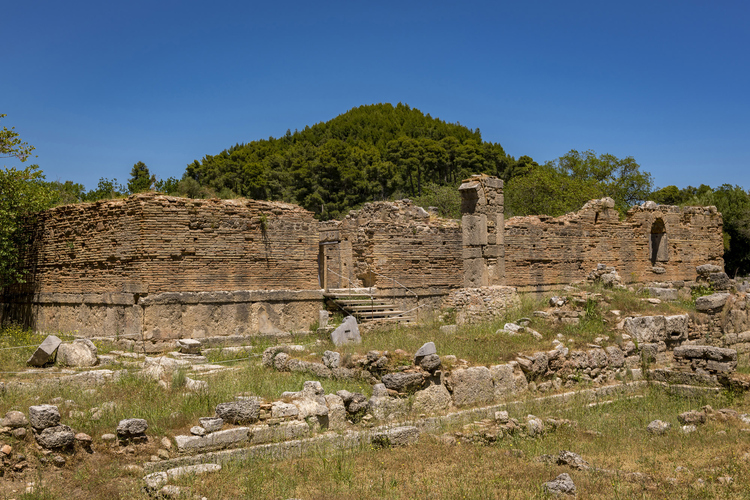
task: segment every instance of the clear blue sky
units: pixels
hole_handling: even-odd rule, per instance
[[[736,183],[750,190],[750,4],[745,1],[532,1],[357,1],[327,2],[127,1],[5,1],[0,21],[3,53],[0,75],[0,113],[9,114],[0,124],[12,127],[37,148],[35,159],[50,180],[72,180],[93,189],[101,176],[126,181],[134,163],[144,161],[159,178],[182,177],[186,164],[239,143],[274,136],[332,118],[362,104],[403,102],[441,119],[480,129],[485,140],[498,142],[513,156],[529,155],[542,164],[575,148],[632,157],[654,176],[656,186]]]

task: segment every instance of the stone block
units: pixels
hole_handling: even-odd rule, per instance
[[[53,427],[60,424],[61,417],[57,406],[51,405],[39,405],[29,407],[29,419],[32,427],[37,430],[42,430],[49,427]]]
[[[204,436],[175,436],[178,451],[182,453],[191,452],[200,452],[220,449],[235,445],[246,443],[249,438],[248,434],[250,429],[247,427],[238,427],[234,428],[210,433]]]
[[[698,297],[695,302],[696,310],[703,312],[712,312],[722,308],[729,298],[731,294],[727,293],[717,293],[706,296]]]
[[[374,445],[383,447],[396,446],[406,446],[417,442],[419,438],[420,432],[416,427],[410,426],[402,426],[400,427],[395,427],[384,431],[378,432],[373,435],[371,440]]]
[[[473,288],[487,286],[488,282],[488,275],[484,258],[479,258],[477,259],[467,259],[463,261],[464,269],[464,287]]]
[[[486,215],[481,214],[479,215],[462,215],[462,238],[463,246],[474,246],[487,245],[487,219]]]
[[[686,340],[688,336],[688,332],[689,316],[685,314],[686,315],[674,315],[665,317],[667,338],[672,341],[679,341]]]
[[[27,361],[27,365],[40,367],[55,361],[55,354],[62,341],[57,337],[49,334]]]
[[[258,420],[260,409],[259,403],[253,399],[242,399],[227,403],[222,403],[216,406],[216,416],[231,424],[240,424],[253,423]]]
[[[48,427],[35,435],[36,440],[39,445],[46,449],[58,449],[67,448],[73,445],[75,438],[75,434],[69,426],[65,425],[56,425],[58,426]]]
[[[347,343],[361,343],[361,337],[356,319],[352,316],[347,316],[341,325],[334,330],[331,334],[331,339],[335,346],[340,346]]]
[[[418,391],[414,394],[413,411],[419,413],[433,414],[445,411],[449,409],[451,405],[451,396],[447,389],[441,384],[432,385],[425,389]]]
[[[450,381],[453,391],[454,404],[457,406],[464,406],[494,402],[494,387],[491,374],[489,369],[483,366],[478,366],[462,369],[456,369],[451,374]]]
[[[665,340],[667,336],[666,329],[666,321],[664,316],[641,316],[643,317],[626,318],[624,324],[624,329],[630,336],[635,338],[640,343],[651,343]]]
[[[77,339],[71,343],[62,343],[58,348],[57,359],[57,363],[64,366],[77,367],[86,367],[95,366],[98,362],[96,346],[89,339]]]
[[[271,426],[263,424],[251,427],[249,431],[249,444],[254,445],[287,440],[298,439],[304,436],[310,432],[310,427],[307,422],[300,420],[292,420],[294,421],[284,422],[276,426]]]
[[[178,339],[176,342],[178,348],[181,353],[186,354],[200,354],[201,350],[201,343],[199,340],[191,339]]]
[[[489,368],[494,385],[494,396],[495,400],[500,400],[504,397],[513,394],[515,391],[514,367],[509,364],[493,365]]]

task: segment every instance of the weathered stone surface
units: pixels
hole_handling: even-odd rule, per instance
[[[735,349],[723,348],[711,346],[689,345],[684,345],[674,348],[674,354],[675,358],[697,358],[708,359],[721,362],[737,361],[737,353]]]
[[[241,399],[234,401],[217,405],[215,410],[216,416],[231,424],[242,424],[253,423],[257,421],[259,416],[260,406],[256,400],[252,399]]]
[[[698,297],[695,302],[696,310],[703,312],[710,312],[722,308],[729,298],[731,294],[727,293],[716,293],[706,296]]]
[[[558,456],[556,461],[558,465],[564,465],[572,468],[576,470],[582,470],[582,471],[591,469],[590,464],[578,454],[567,450],[561,450]]]
[[[661,300],[669,301],[673,301],[678,299],[678,290],[673,288],[648,287],[647,290],[650,296],[657,298]]]
[[[249,441],[251,445],[263,444],[272,442],[298,439],[304,436],[310,432],[310,427],[307,422],[300,420],[292,420],[294,421],[284,422],[278,425],[272,426],[263,424],[252,426],[249,431]]]
[[[145,419],[133,418],[120,420],[116,430],[117,436],[121,439],[129,439],[135,437],[144,435],[149,426]]]
[[[189,452],[199,452],[220,449],[247,442],[249,438],[248,436],[249,428],[245,427],[238,427],[210,433],[204,436],[175,436],[178,451],[182,453]]]
[[[295,417],[299,414],[299,410],[294,404],[277,401],[272,403],[271,414],[272,418],[288,418]]]
[[[506,396],[516,393],[514,371],[513,366],[508,364],[493,365],[489,368],[494,385],[494,393],[495,399],[499,400]]]
[[[29,407],[29,419],[32,427],[37,430],[41,430],[49,427],[53,427],[60,424],[61,417],[57,406],[51,405],[39,405]]]
[[[194,426],[190,428],[190,433],[195,436],[205,436],[207,433],[206,429],[200,426]]]
[[[195,355],[200,354],[202,345],[200,341],[195,339],[179,339],[176,341],[177,347],[181,353],[186,354],[191,354]]]
[[[689,317],[686,313],[685,315],[674,315],[665,317],[667,338],[672,341],[680,341],[688,339],[688,331]]]
[[[0,422],[0,427],[8,427],[12,429],[24,427],[30,424],[24,413],[19,411],[14,411],[12,410],[7,412],[4,418]]]
[[[489,369],[482,366],[453,370],[450,377],[450,381],[453,391],[454,404],[457,406],[464,406],[492,402],[494,399],[494,386],[492,380],[492,376]]]
[[[408,400],[406,399],[391,397],[379,397],[373,396],[368,401],[368,410],[376,419],[385,420],[400,418],[406,415],[408,408]],[[351,402],[349,407],[351,408]]]
[[[625,356],[623,351],[617,346],[609,346],[605,349],[607,356],[607,361],[608,365],[612,367],[617,368],[621,367],[625,365]]]
[[[323,364],[327,367],[331,369],[339,368],[341,356],[340,353],[333,351],[328,351],[328,350],[323,353],[323,359],[322,357]]]
[[[653,420],[647,427],[647,431],[652,434],[659,435],[666,433],[671,426],[670,423],[659,420]]]
[[[36,441],[44,448],[49,449],[57,449],[66,448],[73,445],[75,438],[75,434],[70,427],[63,425],[59,425],[51,427],[47,427],[40,432],[35,434]]]
[[[341,397],[335,394],[329,394],[324,396],[328,410],[328,425],[330,430],[338,430],[345,429],[347,425],[347,414],[346,407]]]
[[[441,365],[441,361],[440,357],[436,354],[431,354],[421,358],[419,362],[419,366],[423,369],[429,372],[433,372],[438,369]]]
[[[418,390],[424,382],[424,376],[420,373],[396,372],[398,373],[388,373],[382,377],[382,383],[389,389],[404,393]]]
[[[54,362],[56,352],[62,342],[59,338],[53,335],[49,335],[44,340],[27,361],[27,365],[40,367],[52,362]]]
[[[224,423],[223,419],[216,417],[204,417],[198,419],[202,427],[208,432],[214,432],[218,431],[222,428]]]
[[[638,341],[638,343],[650,343],[666,340],[666,320],[664,316],[641,316],[643,317],[626,318],[624,324],[624,330]]]
[[[77,339],[71,343],[63,343],[58,347],[57,360],[58,364],[65,366],[78,367],[84,367],[96,365],[98,361],[97,354],[98,352],[96,347],[89,339]]]
[[[417,442],[419,438],[420,432],[416,427],[410,426],[393,427],[385,431],[379,432],[373,435],[371,441],[374,445],[383,447],[392,446],[406,446]]]
[[[356,319],[352,316],[347,316],[339,327],[336,328],[331,334],[331,339],[335,346],[339,346],[348,343],[361,343],[361,337]]]
[[[704,276],[708,276],[709,274],[722,272],[721,266],[710,264],[703,264],[705,265],[696,266],[696,271],[698,275]]]
[[[432,385],[423,390],[417,391],[414,395],[413,410],[417,413],[423,413],[430,414],[443,412],[450,408],[452,400],[450,394],[443,384]]]
[[[535,437],[543,435],[545,431],[545,426],[542,420],[532,415],[528,415],[526,423],[526,430],[529,437]]]
[[[702,424],[706,422],[706,413],[702,411],[691,410],[691,411],[684,412],[678,415],[678,420],[681,424],[685,425],[694,424]]]
[[[555,480],[544,483],[543,488],[546,493],[553,495],[576,495],[576,487],[570,475],[566,473],[562,473],[555,478]]]
[[[436,346],[435,346],[434,342],[428,342],[421,346],[415,354],[415,364],[418,363],[417,359],[421,357],[428,356],[428,355],[437,354]]]

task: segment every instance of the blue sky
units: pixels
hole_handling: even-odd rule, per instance
[[[148,1],[111,2],[26,0],[4,4],[0,24],[4,45],[0,83],[0,112],[8,115],[0,124],[11,127],[36,148],[37,162],[50,180],[72,180],[93,189],[101,176],[126,181],[134,163],[144,161],[158,178],[181,177],[188,163],[238,143],[266,138],[332,118],[362,104],[403,102],[441,119],[480,129],[485,140],[498,142],[513,156],[529,155],[541,163],[576,149],[634,157],[641,167],[653,174],[656,186],[736,183],[750,190],[750,3],[737,1],[497,1],[304,2]],[[6,158],[4,166],[18,166]]]

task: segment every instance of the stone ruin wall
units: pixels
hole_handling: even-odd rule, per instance
[[[32,320],[36,329],[44,331],[74,331],[86,336],[117,334],[143,338],[155,344],[181,337],[241,336],[260,333],[272,335],[293,330],[305,330],[316,319],[321,297],[317,276],[318,224],[310,212],[291,204],[245,200],[195,200],[144,193],[121,200],[64,206],[44,212],[35,227],[34,243],[26,259],[33,275],[28,285],[4,292],[3,320]]]
[[[722,217],[715,207],[678,207],[648,203],[643,206],[634,206],[628,211],[625,220],[621,221],[611,199],[589,201],[580,211],[554,218],[532,216],[509,218],[505,225],[505,260],[507,284],[519,287],[519,291],[544,291],[584,279],[600,263],[615,267],[625,283],[639,283],[687,280],[696,279],[696,265],[715,264],[723,267]],[[657,252],[656,260],[652,262],[652,229],[662,223],[666,230],[662,249]]]
[[[459,221],[438,218],[408,201],[370,203],[340,221],[316,222],[311,213],[295,205],[248,200],[195,200],[151,194],[134,195],[127,199],[59,207],[42,213],[28,260],[32,275],[29,285],[4,291],[0,312],[2,321],[22,321],[42,331],[77,331],[81,336],[122,335],[149,341],[154,349],[177,338],[230,339],[305,330],[316,320],[323,301],[322,287],[377,286],[377,295],[392,297],[401,307],[438,306],[446,295],[459,288],[506,285],[519,287],[519,291],[544,291],[582,280],[600,263],[616,267],[624,282],[693,280],[696,266],[709,263],[723,266],[722,218],[714,207],[635,206],[622,222],[609,199],[591,201],[579,211],[560,217],[516,217],[504,220],[502,181],[487,176],[472,176],[461,187],[463,219]],[[665,233],[662,248],[652,252],[652,233],[658,221]]]
[[[331,273],[327,275],[328,288],[345,288],[350,284],[354,286],[377,286],[377,294],[395,298],[401,307],[416,307],[416,293],[419,297],[419,304],[432,303],[437,305],[448,290],[461,286],[460,271],[462,267],[461,232],[458,222],[433,216],[406,199],[395,202],[379,202],[366,204],[361,210],[353,211],[343,220],[326,227],[334,230],[339,243],[327,247],[327,267],[343,278]]]

